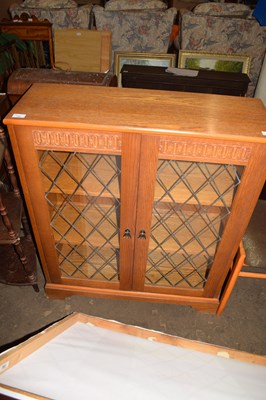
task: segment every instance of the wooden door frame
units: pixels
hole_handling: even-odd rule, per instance
[[[240,143],[232,141],[219,140],[215,141],[206,139],[206,142],[201,139],[164,136],[149,136],[143,135],[141,152],[142,156],[140,167],[143,173],[140,177],[139,192],[139,198],[136,227],[137,232],[145,227],[146,241],[136,241],[134,257],[135,262],[133,276],[133,289],[137,291],[149,291],[144,284],[150,232],[155,184],[158,160],[163,159],[197,162],[207,162],[217,164],[230,164],[244,167],[244,171],[232,205],[231,211],[223,231],[222,239],[217,248],[209,276],[203,290],[189,289],[189,290],[173,288],[158,288],[160,293],[203,297],[207,299],[219,299],[224,283],[240,244],[255,206],[265,179],[266,169],[266,158],[265,145],[258,143]],[[250,189],[255,175],[260,177],[255,191]],[[156,288],[151,288],[149,292],[158,293]],[[264,168],[264,175],[256,172]],[[147,185],[148,178],[153,184],[149,183],[149,189]]]
[[[158,162],[159,142],[159,136],[151,136],[143,135],[141,142],[141,151],[140,149],[141,156],[139,170],[140,170],[139,177],[138,206],[137,204],[136,233],[136,239],[134,253],[133,289],[137,291],[144,291],[145,274],[147,262],[151,224],[156,176]],[[141,238],[141,230],[146,237]]]
[[[214,260],[208,279],[204,288],[204,297],[219,297],[226,277],[230,269],[239,246],[247,228],[249,222],[258,200],[260,192],[264,184],[266,171],[266,145],[262,144],[253,144],[252,153],[249,161],[246,165],[241,178],[241,182],[236,192],[232,206],[230,215],[226,223]],[[254,190],[253,180],[258,180]],[[261,169],[264,169],[264,173],[261,175]]]
[[[138,185],[140,166],[140,154],[141,136],[137,134],[130,134],[126,133],[122,135],[122,148],[121,179],[121,192],[120,231],[120,290],[131,290],[132,288],[134,257],[134,249],[136,241],[136,224],[138,188],[139,184]]]
[[[57,284],[90,286],[94,288],[104,289],[118,289],[118,286],[111,283],[94,282],[65,278],[61,276],[57,253],[54,246],[53,232],[50,226],[50,217],[43,187],[41,173],[38,165],[39,161],[37,151],[42,150],[66,151],[71,152],[78,151],[86,153],[118,155],[122,157],[121,208],[121,223],[120,232],[124,231],[129,226],[132,232],[132,240],[126,240],[122,237],[120,241],[121,249],[121,257],[120,264],[121,268],[120,285],[120,290],[130,290],[132,285],[132,274],[134,239],[135,231],[136,202],[139,167],[139,157],[140,135],[120,134],[106,135],[105,133],[83,132],[79,131],[54,129],[43,127],[10,126],[9,131],[13,149],[24,193],[25,199],[30,216],[32,227],[37,244],[42,266],[44,270],[46,278],[48,284]],[[69,142],[73,143],[66,148],[65,143]]]

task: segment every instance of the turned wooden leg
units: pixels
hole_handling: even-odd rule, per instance
[[[33,284],[32,286],[34,290],[34,291],[38,293],[39,291],[39,289],[38,284]]]
[[[14,229],[6,208],[3,203],[2,196],[0,192],[0,213],[2,217],[3,221],[15,250],[21,262],[23,269],[28,281],[32,284],[33,289],[37,292],[39,292],[38,286],[36,283],[37,278],[36,273],[29,263],[27,257],[23,248],[21,244],[21,241],[19,236]],[[12,158],[9,149],[6,135],[6,131],[0,126],[0,140],[3,144],[5,149],[4,152],[4,161],[5,165],[13,190],[12,194],[14,197],[21,198],[19,186],[17,181],[15,169],[13,165]],[[32,239],[30,229],[26,215],[24,209],[22,209],[22,215],[21,220],[26,240],[32,242]],[[16,271],[10,271],[14,273]]]
[[[27,240],[32,242],[32,238],[30,229],[27,217],[26,217],[24,208],[23,207],[21,220],[23,228],[23,229],[26,239]]]
[[[21,196],[19,186],[17,181],[16,174],[13,164],[11,155],[8,146],[6,134],[5,130],[2,128],[0,128],[0,140],[1,140],[5,147],[4,156],[5,164],[13,190],[14,194],[14,196],[20,198]],[[27,240],[32,241],[32,239],[30,229],[26,215],[24,210],[23,208],[22,217],[22,223],[24,232]]]
[[[15,250],[19,257],[22,264],[24,270],[30,282],[36,282],[36,276],[35,272],[31,269],[29,264],[28,263],[27,258],[24,252],[18,235],[15,231],[13,227],[12,223],[10,219],[6,208],[2,200],[2,195],[0,191],[0,215],[2,216],[3,222],[6,228],[12,244],[14,245]]]
[[[13,188],[14,194],[15,196],[20,198],[21,197],[19,188],[16,177],[15,170],[13,165],[11,155],[8,146],[6,135],[6,133],[4,129],[0,127],[0,139],[3,144],[5,148],[4,153],[4,158],[6,167],[10,180],[10,182]]]

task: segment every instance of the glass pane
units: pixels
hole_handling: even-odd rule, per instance
[[[155,198],[153,209],[150,244],[145,279],[145,284],[170,287],[191,288],[203,288],[211,268],[216,249],[221,237],[225,223],[228,217],[236,189],[240,182],[241,170],[233,165],[226,165],[170,160],[159,160],[156,179]]]
[[[119,226],[120,204],[120,156],[114,156],[73,152],[39,151],[39,165],[42,175],[51,221],[60,268],[62,276],[89,280],[118,282],[119,278]]]

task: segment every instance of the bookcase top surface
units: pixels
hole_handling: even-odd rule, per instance
[[[37,126],[58,128],[87,129],[108,132],[128,132],[170,135],[174,134],[221,139],[266,143],[266,138],[263,134],[266,130],[266,110],[260,99],[207,94],[153,90],[57,84],[35,83],[18,102],[5,118],[4,123],[9,125]]]

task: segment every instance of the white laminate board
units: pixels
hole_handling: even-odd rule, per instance
[[[78,322],[63,332],[10,369],[0,375],[0,383],[44,396],[56,400],[90,399],[97,400],[104,399],[151,400],[178,399],[195,400],[203,399],[218,400],[223,399],[238,400],[265,399],[266,387],[266,367],[254,364],[224,358],[209,354],[157,342],[93,326]]]

